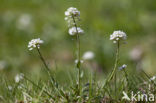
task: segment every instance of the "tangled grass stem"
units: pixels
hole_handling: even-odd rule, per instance
[[[150,83],[151,82],[156,88],[156,85],[154,81],[153,80],[152,81],[149,75],[143,70],[142,71],[149,80],[151,80]]]
[[[31,83],[31,84],[41,90],[42,90],[42,88],[29,79],[25,76],[24,75],[24,79]],[[45,90],[42,91],[50,97],[54,99],[52,95]]]

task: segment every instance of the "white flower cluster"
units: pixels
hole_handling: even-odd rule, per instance
[[[71,7],[66,10],[68,11],[65,11],[65,20],[67,21],[68,25],[68,27],[70,27],[69,31],[68,31],[70,35],[74,36],[74,35],[78,34],[82,34],[85,32],[79,27],[77,27],[75,26],[77,21],[81,18],[79,18],[80,16],[80,11],[77,10],[77,8]]]
[[[122,40],[126,40],[127,38],[127,36],[125,32],[118,30],[120,31],[114,31],[112,35],[110,35],[110,40],[113,40],[113,43],[117,43],[117,41]]]
[[[15,77],[15,82],[17,83],[21,81],[23,79],[24,75],[25,74],[19,73],[21,74],[17,74]]]
[[[36,38],[38,39],[33,39],[29,42],[28,46],[29,50],[33,50],[33,48],[37,48],[35,47],[40,48],[40,44],[44,43],[42,42],[44,41],[39,39],[41,38]]]
[[[78,33],[79,34],[83,34],[84,32],[80,27],[76,28],[77,27],[73,27],[69,29],[69,34],[72,35],[76,35]]]
[[[83,59],[86,60],[90,60],[94,58],[94,53],[92,51],[88,51],[83,54]]]
[[[119,70],[123,70],[124,69],[128,67],[126,66],[128,65],[124,64],[120,67],[119,66]]]
[[[77,10],[77,8],[71,7],[66,10],[68,11],[65,11],[65,14],[68,18],[69,16],[72,17],[70,16],[75,16],[79,17],[80,15],[80,11]]]
[[[9,89],[11,91],[13,88],[10,84],[8,87],[8,91]]]
[[[22,30],[26,30],[31,27],[32,27],[32,18],[30,14],[22,14],[19,18],[16,24],[16,26],[17,28]]]

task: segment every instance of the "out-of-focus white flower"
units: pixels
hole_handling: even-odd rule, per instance
[[[74,16],[80,16],[80,11],[77,10],[79,9],[72,7],[71,7],[66,10],[68,11],[65,11],[65,16],[71,16],[69,17]]]
[[[8,88],[11,92],[12,89],[12,86],[9,85]]]
[[[22,30],[28,28],[31,24],[31,18],[32,20],[31,15],[27,14],[24,14],[20,16],[18,20],[16,26],[17,24],[17,28]]]
[[[156,79],[156,76],[152,76],[154,77],[150,78],[150,81],[152,81]]]
[[[125,32],[118,30],[120,31],[114,31],[112,35],[110,35],[110,40],[113,40],[113,43],[117,43],[117,41],[122,40],[126,40],[127,38],[127,36]]]
[[[84,53],[83,56],[84,61],[85,60],[89,60],[94,58],[94,53],[92,51],[88,51]]]
[[[18,89],[21,89],[25,87],[24,84],[20,84],[19,86],[18,84]]]
[[[0,70],[2,70],[6,68],[7,67],[7,63],[6,62],[2,60],[1,62],[0,60]]]
[[[128,65],[124,64],[120,67],[119,66],[119,70],[123,70],[124,69],[128,67],[126,66]]]
[[[23,73],[19,73],[21,74],[17,74],[15,77],[15,82],[17,83],[21,81],[23,79],[24,75]]]
[[[83,34],[85,32],[79,27],[75,28],[77,27],[73,27],[69,29],[69,33],[70,35],[74,35],[78,33],[79,34]]]
[[[38,39],[33,39],[29,42],[28,46],[29,50],[33,50],[33,48],[37,48],[35,47],[40,48],[40,44],[44,43],[42,42],[44,41],[39,39],[41,38],[36,38]]]
[[[78,62],[77,58],[75,61],[75,64],[79,63]],[[83,63],[85,61],[81,60],[80,59],[80,63]]]
[[[138,61],[142,59],[143,55],[143,51],[141,47],[140,46],[136,46],[135,48],[130,51],[130,58],[134,61]]]
[[[23,91],[23,93],[24,103],[32,103],[32,97],[27,93]]]

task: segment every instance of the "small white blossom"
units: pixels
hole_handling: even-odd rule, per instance
[[[72,36],[78,34],[76,33],[80,34],[83,34],[85,32],[79,27],[78,26],[76,31],[76,27],[73,27],[69,29],[69,34],[72,35]]]
[[[17,74],[15,77],[15,82],[17,83],[21,81],[23,79],[24,75],[25,74],[19,73],[21,74]]]
[[[40,48],[40,44],[44,43],[42,42],[44,41],[39,39],[41,38],[36,38],[38,39],[33,39],[29,42],[28,46],[29,50],[33,50],[33,48],[37,48],[35,47]]]
[[[156,79],[156,76],[152,76],[154,77],[150,78],[150,81],[152,81]]]
[[[128,65],[124,64],[120,67],[119,66],[119,70],[123,70],[124,69],[128,67],[126,66]]]
[[[88,51],[84,53],[83,56],[84,61],[85,60],[89,60],[94,58],[94,53],[92,51]]]
[[[120,31],[114,31],[112,35],[110,35],[110,40],[113,40],[113,43],[117,43],[117,41],[122,40],[126,40],[127,38],[127,36],[125,32],[118,30]]]
[[[136,46],[135,48],[130,51],[130,58],[134,61],[138,61],[142,59],[144,53],[143,49],[139,46]]]
[[[10,90],[12,90],[12,86],[9,85],[8,88],[8,90],[12,91]]]
[[[79,9],[72,7],[71,7],[66,10],[68,11],[65,11],[65,19],[67,22],[69,27],[74,26],[76,21],[80,19],[79,16],[80,18],[80,11],[77,10]],[[75,21],[75,22],[74,23],[74,21]]]
[[[75,61],[75,64],[79,63],[78,62],[77,58]],[[80,63],[83,63],[85,61],[81,60],[80,59]]]
[[[18,84],[18,89],[21,89],[25,87],[24,84],[20,84],[19,86]]]
[[[30,14],[22,14],[19,18],[16,24],[17,28],[23,30],[27,29],[31,26],[32,22],[32,18]]]
[[[65,11],[65,16],[71,16],[69,17],[74,16],[80,16],[80,11],[77,10],[77,8],[71,7],[66,10],[68,11]]]

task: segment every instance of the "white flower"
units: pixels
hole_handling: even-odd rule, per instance
[[[120,67],[119,66],[119,70],[123,70],[124,69],[128,67],[126,66],[128,65],[124,64]]]
[[[69,33],[70,35],[74,35],[78,33],[79,34],[83,34],[85,32],[79,27],[78,26],[76,31],[76,27],[73,27],[69,29]]]
[[[150,81],[152,81],[156,79],[156,76],[152,76],[154,77],[150,78]]]
[[[33,50],[33,48],[37,48],[35,47],[40,48],[40,44],[44,43],[42,42],[44,41],[39,39],[41,38],[36,38],[38,39],[33,39],[29,42],[28,46],[29,50]]]
[[[90,60],[94,58],[94,53],[92,51],[88,51],[84,53],[82,58],[85,60]]]
[[[75,61],[75,64],[79,63],[78,62],[77,58]],[[85,61],[81,60],[80,59],[80,63],[83,63]]]
[[[142,59],[144,51],[143,50],[140,46],[136,46],[135,48],[130,51],[130,58],[135,61],[138,61]]]
[[[77,8],[71,7],[66,10],[68,11],[65,11],[65,19],[67,22],[69,27],[74,26],[75,26],[75,22],[78,20],[79,20],[80,15],[80,11],[77,10]]]
[[[68,11],[65,11],[65,16],[70,16],[68,17],[75,16],[80,16],[80,11],[77,10],[77,8],[71,7],[66,10]]]
[[[32,18],[30,14],[22,14],[19,18],[16,24],[17,28],[23,30],[27,29],[29,26],[30,28],[30,26],[32,23]]]
[[[15,82],[17,83],[21,81],[23,79],[24,75],[25,74],[19,73],[21,74],[17,74],[15,77]]]
[[[12,86],[9,85],[8,88],[11,92],[12,88],[13,90]]]
[[[114,31],[112,35],[110,35],[110,40],[113,40],[113,43],[117,43],[117,41],[122,40],[126,40],[127,38],[127,36],[125,32],[118,30],[120,31]]]
[[[24,86],[25,88],[24,84],[20,84],[19,86],[18,84],[18,89],[22,89]]]

